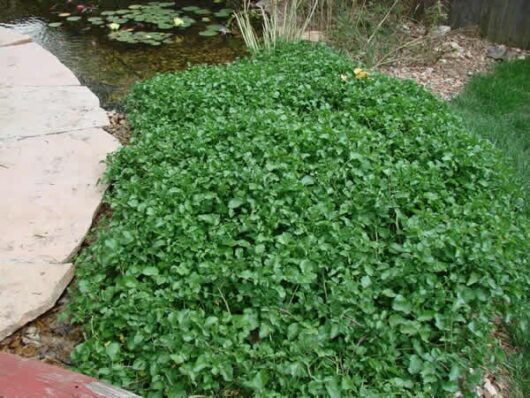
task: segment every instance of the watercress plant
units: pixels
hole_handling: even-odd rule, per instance
[[[521,192],[510,184],[509,171],[492,146],[461,128],[461,124],[444,103],[414,83],[374,74],[358,78],[349,59],[324,46],[293,44],[228,65],[195,67],[184,73],[161,75],[135,86],[126,104],[134,133],[133,140],[110,159],[106,180],[113,186],[106,199],[113,215],[77,260],[77,282],[71,293],[71,316],[84,326],[87,338],[72,354],[78,369],[151,397],[203,394],[210,396],[363,396],[451,396],[459,390],[466,393],[480,380],[482,367],[494,366],[500,353],[492,334],[497,316],[510,316],[510,306],[528,294],[528,222],[522,207]]]

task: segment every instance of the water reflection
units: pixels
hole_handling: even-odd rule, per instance
[[[183,70],[190,64],[229,62],[244,52],[241,40],[230,36],[204,37],[198,36],[196,30],[201,28],[187,30],[177,37],[174,43],[156,47],[137,45],[128,45],[108,40],[102,30],[85,27],[70,27],[50,28],[48,23],[57,19],[48,9],[54,2],[43,0],[38,1],[12,0],[0,0],[0,24],[30,36],[38,43],[55,55],[74,72],[81,82],[91,88],[100,98],[104,106],[115,106],[134,82],[154,75],[160,72]],[[142,2],[136,1],[119,1],[122,5]],[[182,1],[183,5],[190,3]]]

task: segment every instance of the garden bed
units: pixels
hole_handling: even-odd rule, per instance
[[[189,393],[256,395],[361,395],[380,394],[436,396],[470,390],[481,380],[482,369],[495,367],[502,352],[493,335],[493,319],[507,314],[506,303],[520,301],[527,292],[527,223],[521,201],[523,194],[512,182],[503,160],[490,144],[465,131],[446,104],[413,83],[367,73],[325,46],[292,45],[226,66],[194,68],[178,75],[163,75],[136,86],[127,104],[133,132],[132,142],[111,159],[107,179],[114,186],[107,200],[114,214],[78,260],[77,284],[72,293],[71,316],[83,326],[88,339],[73,352],[79,370],[153,397]]]

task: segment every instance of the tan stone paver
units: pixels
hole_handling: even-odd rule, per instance
[[[48,134],[54,134],[82,129],[102,127],[108,125],[108,119],[105,111],[100,108],[98,99],[88,88],[81,86],[61,86],[59,87],[0,87],[0,139],[32,137]]]
[[[73,277],[73,265],[68,262],[78,249],[90,227],[106,187],[98,182],[105,168],[104,161],[107,155],[119,147],[119,142],[101,128],[108,124],[108,119],[96,96],[80,84],[76,77],[58,59],[36,44],[28,42],[28,38],[0,27],[0,341],[53,306]]]
[[[6,46],[10,46],[27,43],[31,42],[31,38],[26,35],[20,34],[4,27],[0,27],[0,47]]]
[[[0,47],[0,69],[2,72],[0,75],[0,86],[15,86],[19,87],[28,86],[64,86],[79,85],[80,83],[73,73],[54,56],[40,46],[34,43],[29,43],[25,44]]]
[[[35,263],[5,262],[0,260],[0,340],[8,336],[22,326],[48,310],[53,306],[73,277],[73,264],[52,264],[44,262]]]
[[[21,140],[0,141],[0,186],[7,187],[6,194],[0,196],[0,206],[2,217],[0,224],[0,260],[5,259],[12,261],[38,261],[63,262],[68,261],[81,244],[92,223],[92,219],[100,203],[105,187],[97,183],[105,168],[104,161],[108,153],[117,149],[119,145],[113,137],[102,129],[89,129],[60,134],[40,136]]]

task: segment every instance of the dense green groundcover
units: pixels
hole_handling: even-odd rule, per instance
[[[275,51],[224,66],[194,68],[184,73],[162,75],[136,86],[128,100],[129,117],[134,129],[134,140],[111,159],[107,177],[113,188],[107,198],[113,214],[77,262],[77,284],[72,293],[71,316],[85,327],[88,339],[75,350],[74,358],[80,370],[152,397],[198,394],[213,396],[378,396],[451,396],[456,391],[470,389],[480,376],[480,366],[494,366],[499,353],[491,333],[498,315],[507,316],[511,308],[528,294],[528,223],[520,191],[510,185],[509,172],[490,144],[463,130],[445,104],[413,83],[376,75],[356,80],[350,61],[325,46],[283,45]]]

